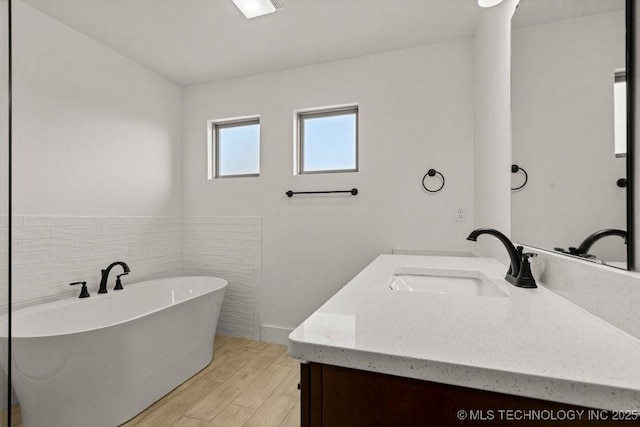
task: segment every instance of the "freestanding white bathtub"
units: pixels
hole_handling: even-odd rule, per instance
[[[12,330],[12,383],[21,407],[23,427],[59,426],[64,427],[114,427],[130,419],[210,363],[212,359],[214,335],[227,283],[224,279],[210,277],[181,277],[146,281],[128,286],[124,289],[82,299],[70,298],[23,309],[13,313]],[[7,347],[6,316],[0,320],[1,346]]]

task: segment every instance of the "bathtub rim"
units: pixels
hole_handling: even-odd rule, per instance
[[[219,286],[194,296],[172,304],[163,306],[130,318],[125,320],[89,329],[78,330],[64,333],[33,335],[12,336],[11,339],[23,339],[52,338],[64,336],[68,336],[95,331],[120,325],[145,317],[166,309],[182,305],[199,297],[213,293],[227,288],[228,284],[228,280],[215,276],[200,276],[176,276],[146,279],[136,282],[129,283],[124,291],[129,289],[147,285],[151,282],[190,278],[197,279],[214,279],[219,282]],[[0,340],[7,340],[7,325],[10,313],[14,322],[21,318],[38,312],[65,306],[70,306],[87,302],[75,296],[73,297],[68,297],[57,300],[22,308],[12,312],[0,315]],[[106,296],[99,296],[102,298],[115,295],[109,292]]]

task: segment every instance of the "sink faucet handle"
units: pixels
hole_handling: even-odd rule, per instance
[[[114,289],[115,290],[122,290],[123,288],[122,283],[120,277],[129,274],[129,272],[124,272],[116,276],[116,283]]]
[[[536,288],[537,286],[531,270],[529,259],[534,258],[538,255],[534,253],[523,253],[522,256],[521,267],[518,275],[516,281],[517,286],[525,288]]]
[[[86,284],[86,281],[78,281],[80,282],[76,282],[70,283],[70,286],[76,285],[80,284],[82,286],[80,296],[79,294],[79,298],[83,298],[90,297]]]

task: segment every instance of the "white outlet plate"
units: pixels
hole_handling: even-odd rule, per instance
[[[466,213],[466,209],[461,207],[457,207],[455,211],[455,221],[458,222],[466,222],[467,220]]]

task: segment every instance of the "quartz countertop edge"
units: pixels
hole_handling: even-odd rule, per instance
[[[290,356],[306,361],[490,391],[599,409],[616,410],[640,410],[640,341],[543,287],[534,290],[517,288],[504,281],[504,266],[493,259],[404,255],[380,255],[289,335],[289,352]],[[395,269],[409,267],[439,269],[462,269],[480,271],[507,293],[507,298],[464,298],[408,292],[391,292],[385,284]]]

